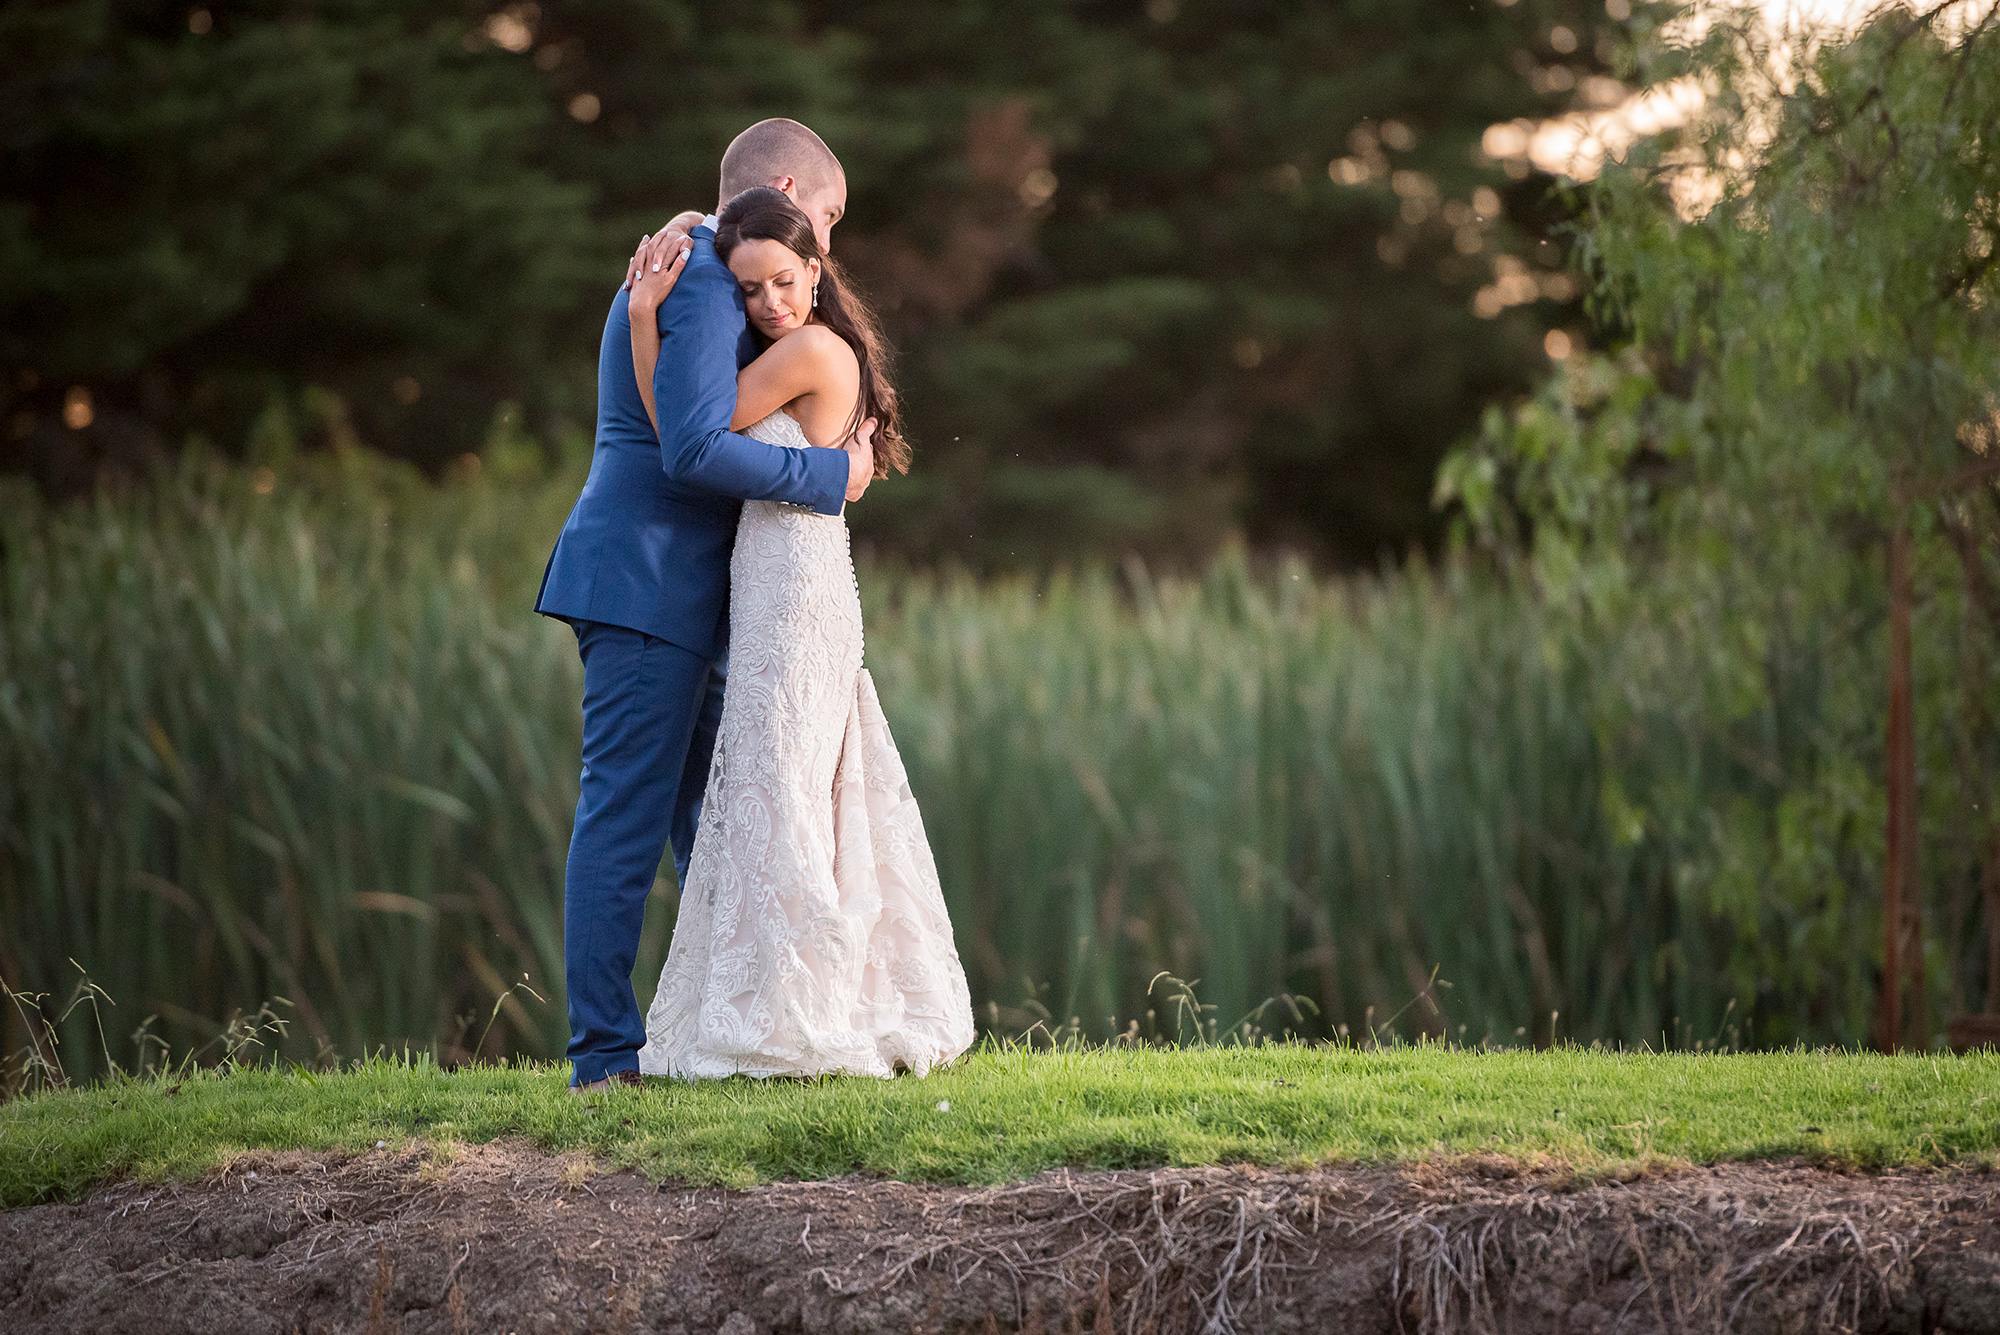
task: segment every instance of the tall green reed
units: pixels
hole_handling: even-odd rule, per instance
[[[1225,1026],[1275,994],[1312,997],[1326,1026],[1358,1035],[1402,1009],[1404,1028],[1478,1040],[1547,1040],[1552,1009],[1569,1015],[1562,1035],[1645,1035],[1675,1007],[1703,1014],[1702,998],[1659,996],[1653,958],[1699,924],[1687,923],[1641,861],[1619,851],[1600,819],[1598,752],[1577,679],[1588,662],[1528,600],[1479,583],[1462,571],[1323,583],[1295,564],[1256,573],[1241,555],[1225,555],[1198,581],[1152,581],[1141,571],[1000,582],[909,576],[872,583],[870,658],[919,793],[969,965],[981,998],[1003,1008],[1029,995],[1023,980],[1052,985],[1034,999],[1091,1032],[1145,1012],[1147,982],[1160,969],[1194,980]]]
[[[1198,578],[1155,579],[1138,567],[984,581],[863,564],[869,658],[923,808],[981,1017],[1005,1030],[1045,1011],[1095,1037],[1145,1017],[1159,972],[1192,982],[1222,1027],[1289,993],[1318,1005],[1283,1025],[1308,1034],[1430,1033],[1470,1041],[1711,1038],[1756,1004],[1782,1035],[1852,1040],[1840,1011],[1815,1010],[1811,960],[1777,961],[1739,910],[1703,898],[1716,841],[1700,822],[1632,824],[1623,792],[1680,781],[1716,810],[1777,801],[1685,699],[1642,700],[1619,719],[1613,747],[1590,683],[1638,650],[1589,638],[1530,594],[1453,566],[1342,581],[1226,553]],[[578,482],[495,447],[484,466],[436,486],[355,450],[244,472],[193,457],[158,483],[53,510],[18,488],[0,497],[0,976],[18,991],[66,995],[79,967],[118,1004],[117,1027],[154,1017],[179,1050],[199,1047],[274,997],[289,1004],[288,1057],[407,1044],[468,1056],[495,1004],[503,1009],[486,1051],[561,1052],[561,875],[576,790],[580,678],[571,633],[529,611],[539,568]],[[635,976],[643,1001],[659,968],[676,901],[665,870]],[[73,1074],[94,1068],[95,1033],[74,1013],[62,1035]],[[1745,968],[1798,974],[1760,1000]]]
[[[195,461],[162,485],[51,513],[17,490],[5,497],[0,633],[1,968],[17,984],[55,994],[72,956],[136,1024],[151,1012],[187,1047],[205,1043],[237,1013],[282,996],[305,1052],[452,1039],[524,974],[547,986],[560,975],[560,878],[576,784],[576,675],[563,628],[497,605],[466,548],[404,527],[427,518],[446,531],[454,519],[421,482],[362,454],[258,478]],[[560,1051],[560,1019],[509,1005],[512,1041],[531,1052]],[[63,1035],[73,1053],[90,1049],[81,1033]]]

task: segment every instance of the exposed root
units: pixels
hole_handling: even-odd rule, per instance
[[[1864,1328],[1866,1315],[1896,1307],[1912,1290],[1915,1254],[1935,1206],[1929,1201],[1874,1188],[1892,1179],[1854,1178],[1803,1170],[1790,1175],[1797,1192],[1761,1199],[1721,1193],[1701,1174],[1676,1183],[1652,1182],[1644,1192],[1613,1186],[1559,1194],[1533,1188],[1474,1200],[1461,1184],[1453,1199],[1415,1201],[1395,1225],[1398,1310],[1412,1316],[1418,1332],[1487,1335],[1505,1330],[1517,1285],[1545,1286],[1551,1276],[1572,1275],[1602,1295],[1623,1290],[1614,1323],[1626,1326],[1641,1307],[1639,1324],[1662,1331],[1740,1329],[1748,1315],[1782,1327],[1846,1333]],[[2000,1208],[1993,1181],[1968,1182],[1985,1208]]]
[[[1851,1333],[1910,1297],[1917,1251],[1936,1208],[1924,1195],[1880,1190],[1897,1178],[1846,1177],[1808,1169],[1783,1170],[1793,1191],[1756,1197],[1720,1192],[1708,1174],[1566,1190],[1528,1179],[1497,1183],[1457,1176],[1432,1182],[1377,1175],[1283,1174],[1241,1169],[1106,1175],[1058,1175],[963,1197],[922,1242],[894,1251],[879,1274],[849,1285],[821,1276],[847,1293],[892,1290],[920,1271],[940,1271],[959,1287],[987,1268],[1005,1273],[1015,1298],[1009,1318],[1017,1328],[1031,1327],[1050,1296],[1061,1314],[1107,1315],[1119,1330],[1220,1335],[1268,1326],[1274,1307],[1296,1307],[1299,1286],[1324,1276],[1324,1255],[1381,1256],[1395,1328],[1421,1335],[1494,1335],[1523,1328],[1524,1309],[1549,1308],[1553,1282],[1564,1301],[1594,1299],[1616,1328],[1683,1332],[1766,1327]],[[1961,1182],[1963,1208],[2000,1214],[2000,1185],[1985,1177]]]
[[[1070,1299],[1064,1308],[1089,1302],[1123,1330],[1235,1331],[1265,1306],[1267,1285],[1313,1256],[1307,1244],[1320,1230],[1321,1195],[1279,1178],[1218,1185],[1207,1173],[1167,1171],[1118,1176],[1106,1190],[1103,1177],[1093,1174],[1089,1193],[1068,1173],[1018,1186],[989,1190],[956,1202],[946,1232],[895,1258],[869,1287],[894,1286],[919,1269],[943,1269],[960,1286],[987,1265],[1007,1273],[1017,1297],[1012,1319],[1018,1327],[1029,1320],[1028,1292],[1053,1287]]]

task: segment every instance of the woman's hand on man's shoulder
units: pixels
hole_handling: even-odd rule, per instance
[[[630,318],[635,321],[649,320],[672,291],[691,253],[692,245],[684,235],[670,228],[647,240],[634,257],[632,275],[628,278],[631,294],[628,302]]]
[[[694,228],[703,222],[706,215],[693,211],[685,211],[676,215],[658,232],[643,236],[629,263],[622,287],[630,291],[648,263],[662,253],[671,255],[671,247],[687,240]]]

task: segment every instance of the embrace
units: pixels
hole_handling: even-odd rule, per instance
[[[682,215],[643,244],[611,309],[600,348],[598,414],[593,464],[545,572],[537,609],[574,627],[584,668],[582,784],[566,871],[564,921],[572,1089],[640,1082],[640,1073],[685,1077],[922,1073],[963,1053],[974,1037],[969,995],[921,818],[863,661],[862,616],[842,506],[908,457],[874,319],[829,257],[830,232],[846,207],[845,172],[819,136],[793,120],[765,120],[738,135],[721,162],[718,216]],[[682,887],[678,916],[656,997],[642,1022],[631,982],[646,899],[669,841]]]

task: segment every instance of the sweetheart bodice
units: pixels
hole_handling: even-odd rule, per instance
[[[794,448],[809,448],[813,445],[806,436],[800,423],[781,407],[749,427],[742,434],[765,443]]]

